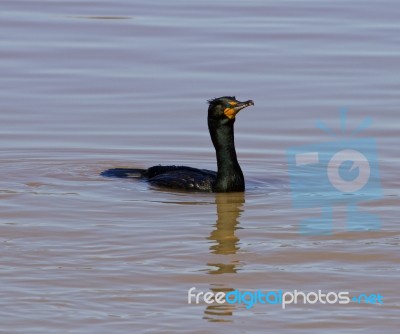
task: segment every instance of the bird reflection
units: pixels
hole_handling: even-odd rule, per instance
[[[222,193],[216,194],[217,214],[217,220],[215,226],[215,228],[207,239],[216,242],[209,247],[212,254],[222,254],[220,255],[235,254],[239,249],[239,239],[235,234],[242,210],[242,206],[244,202],[244,197],[243,193],[224,194]],[[238,263],[235,260],[228,263],[215,263],[207,264],[217,269],[210,269],[208,274],[236,273],[236,267]]]
[[[210,252],[216,256],[216,262],[206,264],[211,268],[207,272],[212,275],[229,274],[236,274],[239,263],[235,256],[239,248],[239,239],[235,233],[238,227],[240,217],[245,199],[243,193],[218,193],[216,196],[217,218],[215,228],[207,239],[214,242],[210,247]],[[204,319],[213,322],[229,322],[236,305],[228,304],[219,304],[215,303],[207,306],[204,312]],[[226,292],[233,291],[234,289],[223,284],[212,284],[209,290],[215,293],[220,292]]]

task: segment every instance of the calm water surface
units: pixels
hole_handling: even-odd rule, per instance
[[[399,279],[399,176],[400,6],[397,1],[304,1],[152,1],[20,1],[2,0],[0,6],[0,243],[0,332],[7,333],[266,333],[397,332],[400,324]],[[300,218],[318,215],[318,208],[307,210],[292,209],[286,152],[289,146],[327,142],[333,138],[314,126],[319,118],[337,132],[340,128],[338,110],[343,106],[349,109],[348,129],[354,129],[368,115],[375,123],[364,134],[377,139],[383,198],[361,206],[380,217],[382,224],[380,231],[348,231],[345,225],[346,205],[334,207],[334,232],[326,236],[307,236],[299,233]],[[215,169],[215,158],[206,124],[206,99],[223,95],[234,95],[241,100],[253,99],[257,105],[242,112],[236,121],[236,146],[248,189],[245,194],[190,194],[151,189],[145,183],[103,178],[98,173],[111,167],[145,167],[160,163],[179,164]],[[284,311],[278,305],[259,305],[247,310],[244,305],[187,305],[187,290],[193,286],[202,291],[258,290],[347,291],[354,293],[379,293],[384,296],[384,305],[293,305]]]

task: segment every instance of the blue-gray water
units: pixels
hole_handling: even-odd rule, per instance
[[[2,1],[0,5],[0,200],[0,332],[8,333],[235,333],[294,332],[298,333],[375,332],[397,333],[399,325],[399,175],[400,5],[395,1],[305,1],[128,1]],[[299,220],[320,215],[320,208],[292,209],[286,150],[292,146],[329,142],[333,139],[314,125],[320,119],[336,132],[340,131],[339,108],[348,109],[347,129],[354,130],[365,117],[373,117],[373,126],[360,135],[376,139],[383,198],[361,205],[362,209],[379,217],[382,227],[377,231],[349,231],[346,227],[346,203],[335,205],[333,232],[326,236],[310,236],[299,233]],[[215,169],[215,155],[208,133],[206,119],[206,99],[231,94],[242,100],[253,99],[256,106],[240,113],[235,124],[237,153],[249,188],[244,195],[189,194],[151,189],[145,183],[103,178],[98,173],[111,167],[146,167],[161,163],[178,164]],[[276,305],[259,305],[247,310],[244,305],[187,305],[187,290],[193,286],[202,291],[257,290],[341,291],[384,295],[384,305],[293,305],[284,310]]]

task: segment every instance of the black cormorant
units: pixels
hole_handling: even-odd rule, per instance
[[[255,103],[251,100],[241,102],[230,96],[221,97],[209,100],[208,117],[208,126],[211,138],[216,151],[218,172],[205,169],[199,169],[183,166],[155,166],[145,169],[114,168],[102,172],[102,176],[129,178],[141,178],[146,180],[152,185],[167,188],[179,189],[189,191],[224,192],[243,192],[245,189],[245,183],[243,174],[237,159],[234,141],[234,127],[235,117],[239,111]]]

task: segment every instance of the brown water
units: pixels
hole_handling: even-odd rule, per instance
[[[0,237],[1,245],[0,276],[0,332],[6,333],[247,333],[279,332],[330,333],[343,332],[396,333],[400,324],[399,279],[399,175],[400,5],[395,1],[287,1],[128,1],[21,1],[2,0],[0,6],[0,144],[1,166],[0,189]],[[299,234],[299,218],[318,214],[319,209],[301,210],[292,208],[286,153],[288,147],[331,140],[328,135],[314,126],[318,118],[338,131],[340,107],[348,107],[348,127],[354,129],[366,116],[372,116],[375,124],[364,133],[377,139],[383,198],[361,206],[380,217],[380,230],[349,231],[345,226],[346,204],[334,208],[334,232],[324,237]],[[223,95],[234,95],[241,100],[254,99],[256,106],[241,112],[236,123],[236,147],[247,184],[246,194],[191,194],[150,189],[145,183],[103,178],[98,173],[112,167],[148,167],[159,163],[180,164],[215,169],[215,157],[206,126],[206,99]],[[292,305],[284,310],[278,305],[259,305],[247,310],[244,305],[187,305],[187,290],[192,287],[204,291],[257,290],[348,291],[352,294],[379,293],[385,297],[383,305],[350,304],[346,305]]]

